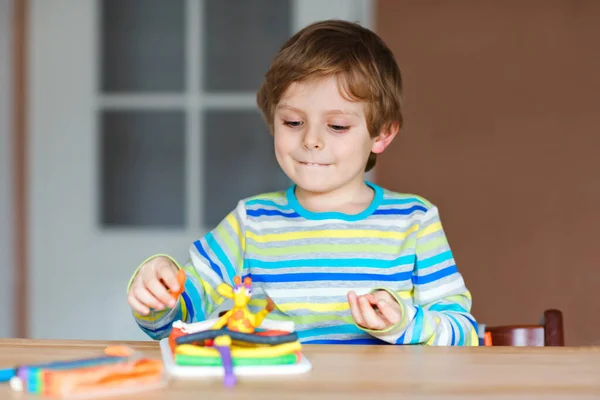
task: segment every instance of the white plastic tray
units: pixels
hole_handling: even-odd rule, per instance
[[[165,338],[160,341],[161,354],[163,359],[165,369],[170,376],[176,378],[222,377],[224,374],[224,370],[222,366],[182,366],[175,364],[173,356],[168,342],[168,338]],[[234,374],[237,376],[253,376],[257,377],[262,376],[291,375],[302,374],[311,370],[312,366],[309,360],[303,354],[301,360],[298,364],[288,365],[260,366],[240,366],[234,367]]]

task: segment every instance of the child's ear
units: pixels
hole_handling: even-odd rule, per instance
[[[383,128],[378,137],[374,140],[371,151],[377,154],[382,153],[388,146],[392,141],[397,134],[399,130],[399,123],[395,121],[394,122]]]

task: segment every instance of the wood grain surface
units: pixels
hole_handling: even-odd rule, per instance
[[[329,399],[413,399],[499,399],[503,398],[586,399],[600,398],[600,347],[482,347],[476,348],[448,347],[305,345],[304,352],[313,365],[312,371],[304,375],[266,378],[240,378],[237,386],[231,389],[224,388],[219,378],[192,380],[172,380],[167,388],[118,398],[125,399],[175,399],[179,400],[194,399],[277,399],[304,398],[314,400]],[[89,341],[62,341],[19,339],[2,339],[0,343],[0,368],[22,364],[88,357],[102,354],[104,347],[116,343]],[[120,342],[157,358],[160,354],[157,342]],[[8,384],[0,384],[0,399],[27,399],[36,397],[11,392]]]

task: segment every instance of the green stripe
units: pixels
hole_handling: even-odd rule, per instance
[[[285,192],[272,192],[270,193],[266,193],[251,197],[247,200],[247,202],[251,202],[252,200],[269,199],[280,199],[285,197]]]
[[[240,250],[240,245],[237,236],[232,237],[225,227],[225,224],[221,224],[216,230],[219,236],[222,240],[225,245],[227,250],[226,254],[235,259],[236,265],[234,266],[237,272],[238,271],[243,263],[242,256]],[[232,226],[230,228],[234,233],[235,236],[235,231]]]
[[[398,254],[398,245],[376,244],[329,244],[315,245],[317,244],[277,247],[261,248],[254,246],[256,245],[249,244],[246,251],[262,256],[280,256],[294,254],[325,253],[365,253]]]
[[[286,354],[286,355],[271,357],[259,357],[255,358],[247,357],[243,358],[241,357],[236,357],[232,359],[233,366],[247,366],[270,365],[283,365],[296,364],[297,360],[296,354]],[[197,366],[222,366],[222,361],[220,356],[199,356],[176,354],[175,359],[176,365]]]
[[[268,315],[268,319],[272,320],[285,321],[292,321],[296,325],[309,324],[313,324],[322,322],[337,321],[342,321],[346,323],[353,324],[353,319],[351,315],[347,316],[334,315],[328,314],[311,315],[301,316],[293,316],[285,315],[278,313],[273,313]]]
[[[420,253],[431,251],[437,248],[442,247],[448,246],[447,238],[445,236],[441,236],[434,239],[427,241],[424,243],[419,243],[419,245],[417,251]]]

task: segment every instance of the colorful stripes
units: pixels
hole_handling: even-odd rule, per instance
[[[168,325],[178,317],[193,322],[215,317],[222,300],[216,292],[216,286],[221,282],[230,283],[234,275],[251,276],[255,287],[254,312],[258,311],[267,294],[275,301],[276,308],[268,317],[277,320],[290,320],[295,323],[301,341],[305,343],[469,345],[476,343],[476,322],[470,313],[471,297],[458,270],[435,206],[418,196],[395,193],[369,183],[375,193],[373,203],[360,214],[350,215],[335,212],[315,213],[304,209],[295,197],[293,187],[285,191],[256,196],[241,202],[216,228],[190,246],[190,262],[185,268],[191,274],[178,312],[154,313],[149,317],[134,316],[140,325],[152,337],[168,334]],[[387,290],[397,299],[403,311],[402,323],[380,332],[369,331],[354,325],[347,298],[348,290],[363,294],[376,289]]]

